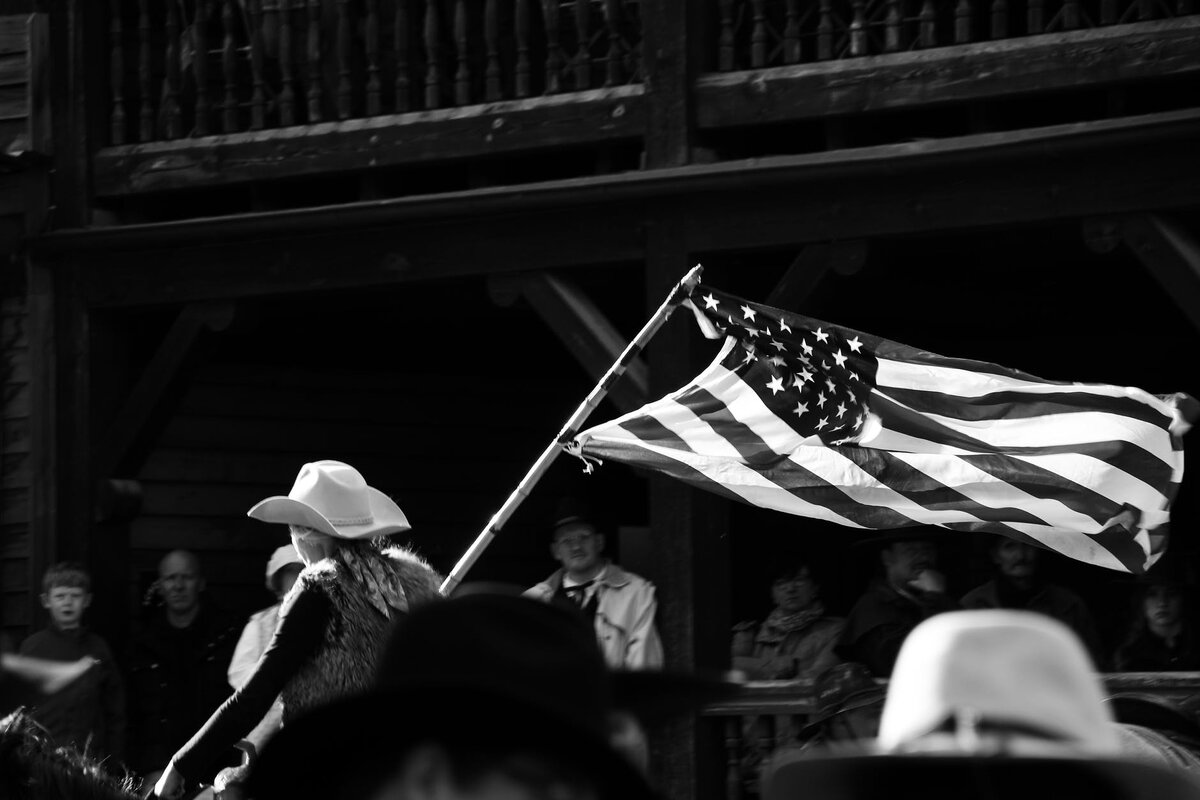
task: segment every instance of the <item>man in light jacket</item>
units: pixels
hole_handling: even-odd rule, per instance
[[[657,669],[663,665],[662,644],[654,624],[657,606],[653,584],[641,577],[625,570],[603,557],[605,537],[577,504],[567,501],[560,505],[553,528],[550,548],[552,556],[562,565],[560,569],[527,591],[526,596],[575,609],[592,621],[601,648],[610,667],[621,669]]]

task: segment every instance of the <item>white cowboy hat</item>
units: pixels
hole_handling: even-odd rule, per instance
[[[267,522],[304,526],[337,538],[354,539],[391,534],[410,530],[411,526],[402,510],[385,494],[370,486],[356,469],[340,461],[325,460],[303,464],[288,496],[273,496],[260,501],[247,512],[248,516]]]
[[[1104,702],[1103,685],[1077,635],[1057,620],[1032,612],[1001,610],[979,610],[942,613],[919,624],[903,642],[887,691],[877,743],[883,752],[971,751],[974,732],[1001,734],[1012,748],[1028,752],[1057,750],[1084,755],[1116,755],[1121,750],[1111,712]]]

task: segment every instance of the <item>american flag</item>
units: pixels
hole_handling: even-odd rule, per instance
[[[710,288],[697,286],[687,301],[707,336],[726,339],[715,359],[699,376],[673,394],[575,436],[566,449],[587,459],[610,459],[666,473],[694,485],[752,505],[868,530],[922,525],[995,533],[1042,546],[1082,561],[1138,574],[1154,563],[1165,548],[1169,508],[1184,472],[1181,436],[1187,430],[1195,402],[1185,394],[1157,397],[1137,388],[1046,380],[990,363],[944,357],[861,332],[751,302]]]

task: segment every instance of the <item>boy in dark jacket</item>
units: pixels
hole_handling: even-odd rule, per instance
[[[76,681],[59,692],[40,701],[33,711],[33,718],[46,728],[58,745],[72,745],[99,758],[110,757],[120,760],[124,758],[126,724],[124,688],[110,648],[103,638],[83,627],[82,616],[92,600],[90,575],[79,563],[63,562],[49,567],[43,579],[42,605],[49,611],[51,625],[23,640],[19,650],[22,655],[62,662],[74,662],[84,658],[95,659],[96,663]]]

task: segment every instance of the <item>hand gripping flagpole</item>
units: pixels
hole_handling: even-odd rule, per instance
[[[554,442],[545,449],[513,492],[464,554],[441,585],[440,594],[448,597],[461,582],[465,574],[474,564],[553,462],[566,442],[573,438],[582,424],[626,370],[627,366],[640,352],[673,312],[700,282],[702,266],[698,264],[690,270],[674,288],[669,295],[564,425]]]

